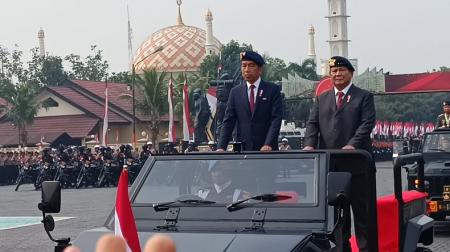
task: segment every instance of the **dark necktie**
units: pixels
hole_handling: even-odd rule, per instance
[[[337,91],[337,96],[338,96],[337,100],[337,104],[336,105],[338,109],[342,106],[342,102],[344,95],[345,94],[341,91],[339,91],[338,93]]]
[[[255,105],[254,98],[254,91],[255,85],[251,84],[250,87],[250,93],[249,98],[250,110],[253,115]]]

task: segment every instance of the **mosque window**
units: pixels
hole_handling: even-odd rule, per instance
[[[51,107],[58,107],[59,105],[54,99],[50,98],[46,99],[46,100],[42,102],[42,106],[47,109]]]

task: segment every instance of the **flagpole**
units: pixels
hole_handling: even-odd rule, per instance
[[[102,140],[102,144],[103,146],[107,146],[108,142],[108,138],[107,140],[108,134],[108,129],[109,125],[108,114],[109,107],[108,102],[108,80],[106,76],[105,83],[105,98],[104,117],[103,125]]]

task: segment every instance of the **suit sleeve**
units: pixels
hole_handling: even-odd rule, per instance
[[[273,100],[271,114],[271,123],[268,131],[266,136],[264,144],[267,145],[272,146],[273,143],[277,143],[281,125],[282,119],[282,99],[280,89],[278,86],[276,86],[274,95]]]
[[[236,121],[236,117],[235,98],[234,100],[235,93],[235,89],[232,89],[229,96],[227,103],[227,105],[224,118],[222,122],[222,126],[218,143],[218,148],[226,150],[228,144],[235,126]]]
[[[316,100],[310,113],[308,121],[306,125],[306,131],[305,135],[304,146],[310,146],[316,148],[317,148],[318,137],[319,131],[319,97],[316,97]]]
[[[373,94],[367,92],[363,100],[362,104],[362,108],[361,123],[356,130],[354,135],[347,144],[355,147],[356,148],[360,148],[366,142],[370,135],[375,125],[376,117],[374,101]]]

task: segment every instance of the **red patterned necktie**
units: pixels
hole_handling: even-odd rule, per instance
[[[253,115],[254,108],[255,106],[254,97],[254,91],[255,85],[251,84],[250,87],[250,93],[249,98],[250,110]]]
[[[337,96],[338,96],[337,100],[337,104],[336,105],[338,109],[341,107],[344,95],[345,94],[341,91],[339,91],[338,93],[337,91]]]

